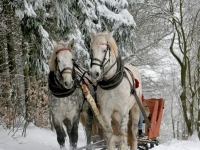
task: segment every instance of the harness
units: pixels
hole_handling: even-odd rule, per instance
[[[141,103],[141,101],[138,97],[136,91],[137,86],[136,85],[138,81],[135,79],[133,73],[132,74],[131,70],[129,70],[126,66],[125,68],[130,75],[132,80],[131,82],[130,79],[128,77],[126,72],[125,71],[124,75],[127,79],[129,82],[131,90],[130,94],[132,94],[134,96],[139,107],[141,112],[142,112],[142,114],[147,124],[149,129],[151,128],[151,125],[147,116],[143,107]],[[134,84],[131,84],[132,83]]]
[[[105,52],[104,56],[103,61],[97,58],[93,58],[93,56],[91,53],[91,57],[90,55],[92,61],[91,62],[91,68],[93,64],[94,65],[95,65],[100,67],[103,71],[104,72],[104,66],[108,63],[110,62],[110,48],[108,44],[108,42],[106,43],[100,43],[100,45],[106,45],[107,47],[107,49],[103,51]],[[109,58],[106,62],[106,57],[108,51],[109,53]],[[95,61],[99,62],[100,63],[92,62]],[[107,73],[109,71],[108,69]],[[110,70],[112,67],[111,65],[111,67]],[[104,75],[104,73],[102,74]],[[113,65],[114,67],[114,64]]]
[[[71,89],[67,89],[63,87],[63,86],[59,81],[53,71],[50,71],[48,78],[48,82],[49,88],[50,89],[52,94],[56,97],[61,98],[69,96],[74,92],[77,86],[75,83]]]
[[[99,81],[98,84],[102,89],[106,90],[110,90],[115,88],[120,84],[123,79],[124,73],[124,67],[121,57],[118,57],[116,61],[117,65],[117,69],[115,75],[111,78],[107,80],[103,78],[103,80]]]
[[[122,82],[123,78],[123,77],[127,78],[128,82],[129,82],[131,90],[130,93],[131,94],[135,97],[137,103],[141,111],[148,126],[148,128],[151,128],[151,125],[147,116],[144,110],[140,100],[137,95],[136,91],[135,87],[136,88],[138,80],[134,78],[134,76],[132,72],[126,67],[124,67],[124,65],[120,56],[118,56],[115,63],[105,72],[104,73],[104,69],[103,72],[102,76],[103,76],[107,74],[110,69],[117,63],[117,70],[114,76],[111,78],[107,80],[103,77],[102,78],[102,80],[98,82],[98,84],[102,89],[106,90],[110,90],[115,88]],[[107,48],[106,52],[104,56],[104,60],[102,61],[96,58],[94,58],[92,59],[92,64],[90,65],[96,65],[103,69],[105,60],[105,58],[108,50],[109,51],[110,51],[109,45],[107,43]],[[127,75],[126,71],[130,74],[131,78],[131,82]],[[93,62],[95,60],[101,63],[100,64],[94,63]],[[110,56],[110,52],[109,52],[109,56]]]
[[[102,89],[106,90],[110,90],[115,88],[120,84],[122,80],[124,75],[123,76],[124,72],[124,65],[120,56],[116,58],[116,60],[110,67],[107,71],[104,71],[104,66],[108,63],[110,62],[110,49],[111,51],[109,44],[108,46],[108,42],[106,43],[100,43],[100,45],[106,45],[107,47],[105,51],[104,49],[105,55],[104,53],[103,61],[97,58],[93,58],[92,54],[91,57],[91,66],[94,65],[99,66],[102,71],[101,79],[103,80],[99,81],[98,80],[98,84]],[[112,78],[108,79],[104,79],[106,78],[104,77],[116,63],[117,65],[117,69],[115,74]],[[107,60],[106,57],[107,53],[109,53],[109,57]],[[93,61],[97,61],[99,63],[97,63]]]

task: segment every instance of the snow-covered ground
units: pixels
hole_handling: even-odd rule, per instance
[[[18,128],[19,129],[15,131],[5,130],[1,125],[0,128],[0,150],[59,150],[59,146],[56,139],[56,133],[51,131],[52,130],[43,129],[36,127],[33,125],[29,125],[27,129],[27,133],[26,137],[21,137],[22,129]],[[200,150],[200,142],[196,134],[195,134],[187,141],[172,140],[160,145],[155,147],[150,150]],[[80,124],[79,127],[79,136],[78,147],[84,146],[86,142],[85,137],[85,133],[82,126]],[[67,147],[68,143],[66,143]]]

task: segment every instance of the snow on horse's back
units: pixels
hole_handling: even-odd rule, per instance
[[[91,64],[91,74],[92,78],[96,81],[98,85],[97,92],[97,97],[98,103],[100,107],[100,112],[105,125],[104,131],[105,135],[108,140],[108,149],[110,150],[115,149],[115,140],[118,139],[119,143],[119,149],[127,149],[127,137],[128,131],[127,127],[130,116],[131,118],[131,127],[132,139],[129,139],[131,148],[133,150],[137,150],[137,128],[139,117],[139,108],[136,102],[135,98],[131,92],[135,89],[137,94],[140,99],[142,95],[141,79],[139,71],[133,66],[128,64],[124,65],[118,52],[118,48],[116,43],[113,37],[113,32],[106,32],[96,33],[96,31],[92,29],[92,36],[91,47],[92,51]],[[119,126],[118,131],[120,137],[116,137],[113,133],[111,124],[112,118],[118,122]],[[135,80],[137,80],[140,86],[135,87],[136,85]]]

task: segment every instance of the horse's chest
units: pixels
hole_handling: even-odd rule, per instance
[[[79,92],[77,92],[75,93],[70,96],[62,98],[57,98],[53,96],[51,98],[50,106],[51,104],[51,109],[53,112],[57,112],[65,114],[66,113],[70,113],[75,111],[79,111],[77,110],[81,109],[81,106],[83,102],[83,97],[81,93]]]
[[[119,86],[112,90],[104,90],[100,88],[98,88],[97,93],[97,99],[101,107],[112,109],[116,109],[116,108],[121,110],[122,109],[126,107],[128,108],[126,109],[130,109],[133,105],[135,103],[135,99],[134,99],[133,95],[130,94],[130,88],[129,84],[126,83],[126,81],[122,81],[122,82]]]

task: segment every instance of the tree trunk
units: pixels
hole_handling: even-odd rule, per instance
[[[175,123],[173,115],[173,104],[174,102],[172,98],[171,107],[171,112],[172,124],[173,134],[173,138],[176,138],[175,127]]]
[[[0,37],[0,86],[1,84],[0,95],[1,99],[0,104],[0,117],[5,123],[4,117],[8,115],[7,114],[5,111],[6,108],[9,108],[10,104],[9,103],[9,86],[10,88],[9,79],[8,68],[6,62],[7,62],[6,43],[5,36],[6,38],[5,28],[2,27],[0,30],[0,35],[3,35],[1,36]],[[5,17],[2,13],[0,20],[4,21]]]
[[[29,119],[28,118],[28,106],[27,106],[29,102],[28,90],[30,89],[30,85],[29,74],[29,67],[28,52],[28,43],[26,43],[25,36],[23,36],[22,41],[22,50],[23,56],[22,54],[24,67],[23,69],[24,79],[24,86],[25,102],[25,120]]]
[[[3,3],[3,7],[6,19],[6,25],[7,27],[6,34],[8,59],[8,66],[10,77],[10,83],[12,91],[10,97],[11,95],[11,103],[16,103],[16,98],[18,91],[17,86],[15,82],[16,81],[15,76],[17,72],[16,69],[16,61],[15,59],[16,55],[14,47],[13,23],[12,21],[14,18],[14,9],[11,3],[12,2],[8,0],[4,0]],[[10,126],[12,123],[14,117],[15,109],[16,108],[9,109],[13,106],[8,106],[8,113],[10,114],[8,126],[10,129]]]
[[[198,63],[197,68],[197,97],[196,95],[197,99],[197,103],[199,107],[200,105],[200,47],[199,45],[197,59],[197,65]],[[197,110],[198,108],[198,117],[197,128],[198,136],[200,139],[200,109],[198,106]]]

